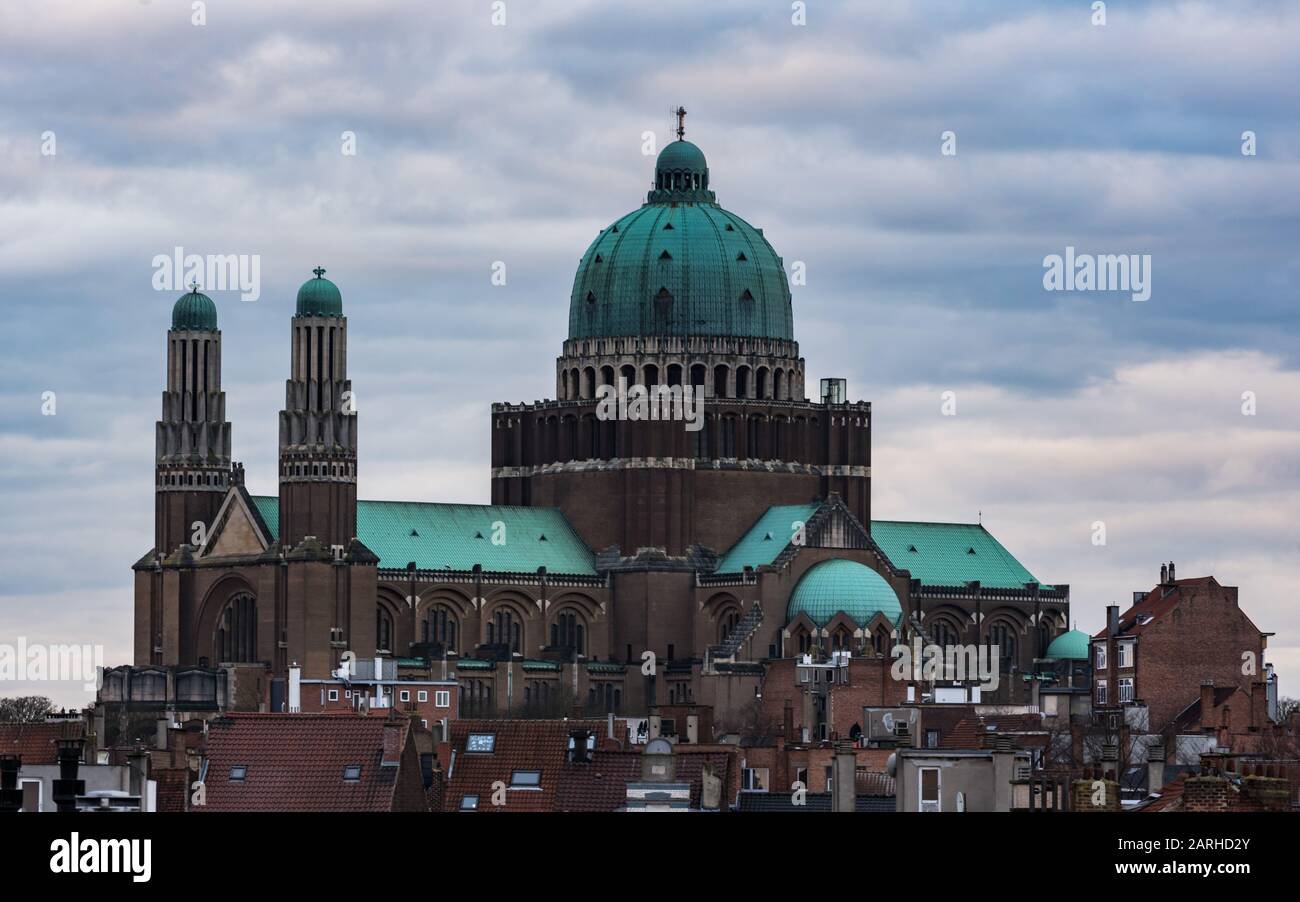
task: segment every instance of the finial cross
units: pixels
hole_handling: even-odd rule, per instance
[[[192,293],[198,293],[198,283],[196,279],[192,278],[189,288],[190,286]]]
[[[675,112],[678,122],[676,133],[679,141],[684,139],[684,119],[687,113],[683,106],[679,106]]]
[[[317,278],[322,278],[326,271],[323,267],[317,266],[313,271]]]

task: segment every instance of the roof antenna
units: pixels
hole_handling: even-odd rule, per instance
[[[678,122],[676,132],[679,141],[684,140],[684,119],[687,113],[683,106],[679,106],[675,112]]]
[[[982,509],[977,512],[977,519],[978,525],[982,525]]]

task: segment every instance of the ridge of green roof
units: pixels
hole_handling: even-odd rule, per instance
[[[383,568],[403,568],[413,560],[421,570],[470,571],[477,563],[487,572],[531,573],[544,566],[549,574],[595,576],[594,557],[558,509],[534,507],[363,500],[357,501],[357,538],[379,557]],[[275,496],[253,496],[253,502],[274,536],[278,539],[279,521],[279,499]],[[494,534],[505,539],[501,544],[494,544]],[[498,522],[505,527],[502,533],[493,528]]]
[[[885,520],[872,520],[871,533],[876,543],[896,567],[908,570],[913,578],[929,585],[959,586],[971,581],[978,581],[986,588],[1024,588],[1025,584],[1039,582],[999,541],[980,524],[939,523]]]
[[[746,566],[753,568],[772,563],[793,538],[795,522],[806,523],[821,506],[819,502],[800,505],[785,505],[769,507],[746,533],[720,558],[716,572],[721,573],[742,572]]]
[[[1039,581],[980,524],[939,523],[915,521],[873,520],[870,526],[872,538],[895,567],[909,571],[912,577],[927,585],[961,586],[973,580],[991,588],[1023,588],[1025,584]],[[802,505],[775,506],[768,509],[722,557],[715,573],[734,573],[772,563],[788,543],[792,535],[791,524],[796,520],[807,522],[821,506],[821,502]]]

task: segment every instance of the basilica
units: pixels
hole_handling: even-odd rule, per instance
[[[981,525],[871,519],[871,403],[849,400],[844,379],[807,386],[784,261],[761,231],[719,204],[706,156],[680,132],[657,157],[645,201],[601,230],[581,257],[569,300],[568,333],[556,359],[552,400],[493,403],[482,425],[491,432],[490,505],[358,499],[360,417],[352,403],[344,295],[320,267],[300,287],[290,324],[289,364],[279,425],[278,495],[251,495],[235,460],[222,387],[222,340],[215,303],[195,287],[176,301],[167,335],[167,372],[156,436],[155,535],[135,571],[135,672],[168,671],[176,688],[183,680],[221,671],[232,705],[282,711],[291,668],[305,679],[329,679],[347,655],[394,662],[403,674],[455,681],[464,715],[634,714],[665,706],[709,707],[716,725],[744,717],[774,667],[787,659],[886,661],[898,642],[994,645],[1002,677],[992,701],[1026,702],[1028,673],[1069,623],[1069,587],[1040,582]],[[617,383],[666,392],[688,388],[703,399],[701,422],[611,416],[601,401]],[[354,310],[356,327],[366,329],[366,312]]]

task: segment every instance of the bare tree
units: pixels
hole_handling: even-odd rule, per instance
[[[0,699],[0,723],[31,723],[42,722],[53,707],[51,699],[41,696],[23,696],[19,697]]]

